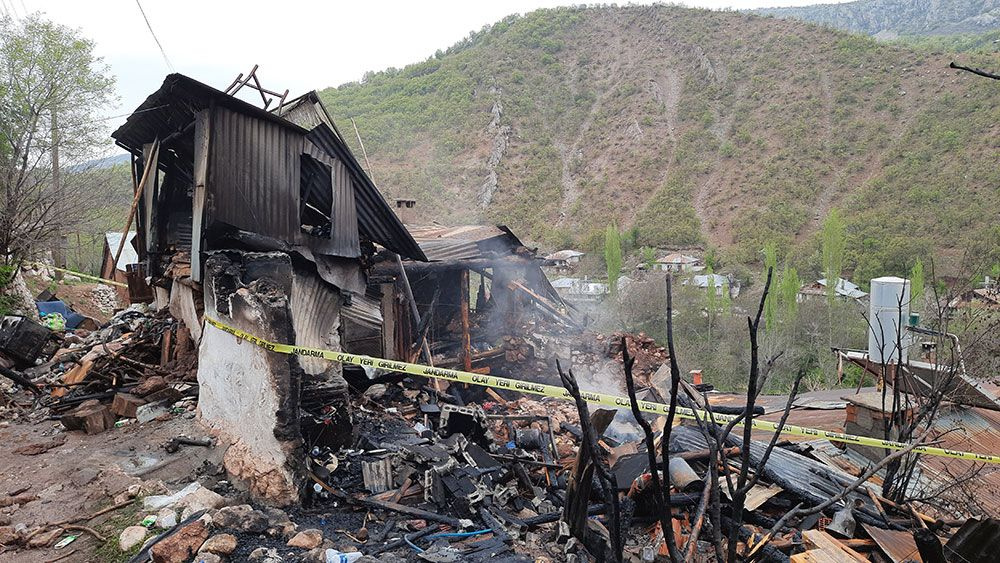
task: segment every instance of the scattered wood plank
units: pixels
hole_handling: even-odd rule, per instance
[[[837,557],[821,549],[814,549],[790,556],[790,561],[793,563],[840,563],[844,560]]]
[[[111,412],[119,417],[136,418],[136,409],[147,402],[143,399],[127,393],[117,393],[114,398],[111,407]]]
[[[82,359],[81,363],[68,370],[63,376],[62,381],[65,385],[70,386],[83,382],[86,378],[94,364],[94,358],[89,358],[90,353]],[[51,395],[56,398],[64,396],[68,391],[68,387],[60,387],[53,390]]]
[[[895,563],[911,560],[921,563],[923,562],[913,537],[909,532],[893,530],[885,530],[862,523],[863,528],[885,554],[890,559]]]
[[[815,548],[833,557],[838,561],[842,561],[846,563],[859,562],[867,562],[868,559],[840,542],[825,532],[820,530],[804,530],[802,534],[804,545],[808,548]]]
[[[115,422],[115,417],[107,406],[95,402],[94,403],[86,402],[69,412],[60,417],[61,422],[67,429],[74,430],[82,430],[88,434],[94,434],[102,432],[113,427]]]

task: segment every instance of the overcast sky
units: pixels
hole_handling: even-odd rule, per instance
[[[538,8],[574,4],[566,0],[453,1],[415,0],[406,1],[358,0],[348,2],[326,1],[303,1],[139,0],[172,68],[168,65],[147,28],[136,0],[0,0],[0,12],[21,18],[27,12],[43,11],[51,20],[77,28],[96,42],[98,54],[108,63],[117,80],[120,103],[108,115],[128,113],[159,86],[165,74],[176,70],[221,89],[227,87],[239,72],[246,72],[256,63],[264,87],[279,91],[288,88],[291,95],[360,79],[365,71],[419,62],[475,31],[512,13],[526,13]],[[713,8],[749,8],[779,5],[806,5],[819,0],[689,0],[686,5]]]

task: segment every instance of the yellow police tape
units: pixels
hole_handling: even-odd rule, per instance
[[[119,282],[67,269],[44,264],[36,263],[36,266],[66,273],[77,276],[81,278],[90,280],[105,284],[126,288],[128,287],[126,283]]]
[[[345,353],[270,342],[206,316],[206,323],[232,335],[272,352],[327,359],[336,362],[494,388],[568,400],[574,400],[568,391],[562,387],[493,376]],[[753,419],[752,428],[785,434],[826,439],[830,441],[856,444],[885,449],[899,450],[907,448],[910,444],[789,425],[782,426],[775,422]],[[1000,464],[1000,456],[958,451],[928,446],[916,446],[912,451],[928,455],[964,459],[977,462]],[[588,402],[618,408],[631,408],[630,398],[581,390],[581,397]],[[639,400],[639,410],[660,415],[668,415],[669,405]],[[677,406],[675,416],[688,419],[706,419],[707,412]],[[715,413],[714,417],[717,422],[727,423],[738,416]]]

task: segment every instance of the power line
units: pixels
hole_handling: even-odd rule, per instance
[[[143,8],[141,5],[140,0],[136,0],[136,3],[145,21],[146,25],[159,49],[168,67],[173,72],[174,68],[166,54],[162,45],[157,37]]]

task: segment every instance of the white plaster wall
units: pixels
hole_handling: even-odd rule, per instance
[[[280,408],[266,355],[271,353],[207,324],[200,347],[198,376],[199,386],[199,409],[202,422],[229,438],[232,442],[241,441],[264,460],[281,463],[284,458],[280,443],[272,434],[276,424],[275,412]]]
[[[289,469],[287,461],[294,444],[275,437],[275,429],[279,424],[276,414],[280,407],[277,382],[289,378],[288,363],[284,357],[276,359],[273,353],[235,337],[206,323],[199,349],[199,419],[222,441],[230,444],[224,457],[224,465],[231,476],[246,483],[252,495],[271,504],[288,505],[298,501],[296,480]],[[252,306],[258,300],[246,289],[238,289],[239,296],[252,305],[241,308],[254,318],[233,318],[218,314],[210,288],[206,298],[206,311],[220,321],[266,338],[271,336],[258,311],[267,309],[266,305]]]

